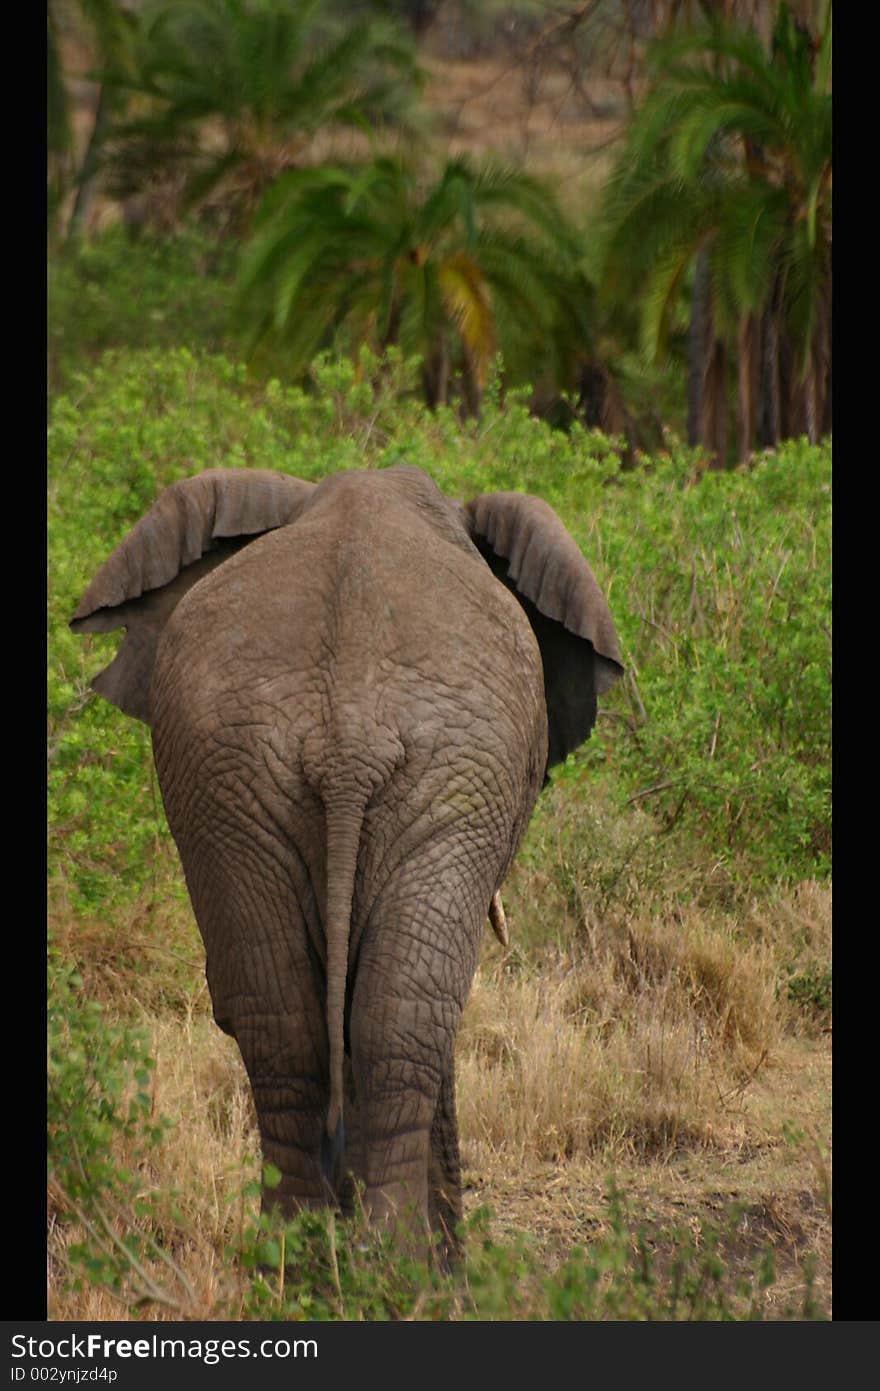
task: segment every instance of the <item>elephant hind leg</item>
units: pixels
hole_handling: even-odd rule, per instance
[[[463,1218],[461,1183],[461,1165],[455,1101],[454,1060],[451,1059],[442,1080],[431,1132],[431,1145],[428,1173],[428,1210],[431,1229],[439,1235],[439,1253],[442,1265],[446,1268],[461,1256],[462,1242],[457,1230]]]
[[[433,1228],[447,1254],[456,1250],[456,1227],[461,1217],[461,1174],[455,1111],[454,1078],[455,1039],[463,1005],[473,976],[491,892],[473,869],[479,859],[481,822],[466,822],[445,836],[427,840],[428,849],[409,859],[391,876],[375,900],[361,938],[350,1019],[351,1052],[364,1135],[368,1209],[374,1217],[395,1215],[426,1234]]]
[[[196,829],[211,818],[228,828],[225,840],[183,842],[181,849],[192,901],[205,943],[207,977],[216,1019],[237,1041],[251,1085],[259,1126],[264,1163],[278,1169],[283,1177],[277,1187],[264,1186],[264,1207],[279,1207],[288,1212],[334,1202],[324,1171],[334,1157],[322,1151],[329,1094],[329,1059],[320,963],[312,943],[318,912],[312,887],[319,851],[306,841],[300,849],[283,843],[260,815],[257,801],[222,821],[220,794],[234,790],[223,782],[222,769],[202,794],[206,801],[191,818]]]
[[[276,1187],[264,1187],[263,1209],[277,1207],[286,1213],[335,1204],[333,1176],[342,1166],[342,1157],[329,1152],[325,1124],[327,1101],[326,1048],[309,1048],[299,1018],[285,1014],[236,1020],[236,1035],[251,1084],[259,1122],[263,1160],[280,1171],[281,1179]],[[331,1145],[342,1142],[340,1133]]]

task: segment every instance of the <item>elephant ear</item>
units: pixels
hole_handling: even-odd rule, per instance
[[[215,469],[171,485],[114,550],[85,593],[69,626],[76,632],[108,631],[123,625],[128,631],[114,660],[92,680],[92,687],[124,712],[149,723],[149,693],[156,647],[163,627],[182,596],[214,568],[260,534],[294,522],[316,485],[272,471]]]
[[[548,717],[548,767],[560,762],[589,736],[597,715],[597,694],[606,691],[624,672],[610,609],[591,570],[579,548],[551,507],[539,498],[512,492],[481,495],[464,506],[463,513],[472,541],[495,574],[512,592],[527,613],[541,650]]]

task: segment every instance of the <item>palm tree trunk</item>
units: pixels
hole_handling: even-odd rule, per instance
[[[728,356],[726,347],[722,340],[716,338],[712,346],[706,389],[705,443],[710,450],[709,467],[714,470],[724,470],[727,465],[728,411]]]
[[[760,396],[758,430],[760,443],[766,447],[773,447],[780,440],[782,432],[779,333],[778,313],[775,292],[772,301],[762,314],[760,329]]]
[[[832,430],[833,426],[832,399],[832,375],[830,359],[823,380],[823,400],[820,421],[820,432],[822,436],[828,435]]]
[[[817,401],[817,389],[816,370],[813,352],[809,350],[803,383],[805,428],[809,444],[815,444],[818,438]]]
[[[448,404],[449,360],[445,342],[441,342],[426,357],[423,368],[423,378],[427,405],[433,410],[438,406]]]
[[[698,252],[695,265],[688,347],[688,443],[693,446],[704,446],[709,452],[709,466],[714,469],[726,468],[727,424],[727,353],[724,344],[715,334],[711,298],[711,271],[708,248],[704,247]]]
[[[706,443],[705,430],[705,402],[707,370],[711,337],[711,288],[709,254],[707,248],[701,248],[696,257],[688,342],[688,418],[687,422],[688,444],[694,446]]]
[[[751,452],[754,438],[756,409],[758,353],[757,349],[758,327],[754,316],[749,313],[741,316],[738,329],[737,384],[737,460],[741,463],[747,461]]]
[[[397,345],[399,341],[402,305],[400,299],[396,298],[392,301],[386,329],[380,340],[380,349],[383,354],[389,346]]]
[[[92,203],[96,187],[100,149],[106,130],[109,113],[105,87],[102,85],[99,90],[98,100],[91,134],[77,181],[78,186],[67,234],[69,239],[75,239],[81,236],[86,223],[87,215]]]
[[[800,436],[806,432],[805,406],[804,394],[799,376],[797,358],[788,332],[782,331],[779,336],[779,366],[781,411],[780,416],[780,438],[791,438]]]
[[[479,417],[480,413],[482,392],[478,379],[478,375],[470,354],[465,347],[462,371],[462,386],[464,406],[464,412],[467,416]]]
[[[823,297],[822,308],[814,339],[814,362],[816,405],[816,425],[818,437],[822,438],[832,431],[831,412],[832,320],[830,272]]]

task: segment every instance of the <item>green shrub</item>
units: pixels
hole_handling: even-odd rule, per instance
[[[50,1218],[73,1231],[70,1241],[54,1244],[55,1257],[64,1263],[60,1284],[79,1290],[84,1282],[107,1287],[125,1303],[143,1299],[173,1302],[159,1284],[145,1272],[144,1261],[160,1250],[150,1232],[158,1208],[145,1175],[152,1151],[162,1137],[165,1125],[152,1117],[151,1077],[154,1065],[144,1033],[108,1019],[100,1005],[83,997],[79,975],[51,954],[48,987],[48,1032],[47,1147]]]
[[[788,978],[786,985],[788,999],[805,1013],[823,1021],[829,1016],[832,1005],[832,967],[811,963],[804,971],[793,974]]]
[[[48,354],[50,387],[56,392],[68,389],[75,374],[109,348],[173,347],[181,344],[215,351],[226,345],[235,252],[232,241],[221,242],[190,226],[165,239],[148,235],[133,241],[122,225],[114,225],[88,243],[73,243],[63,256],[50,260],[48,282]]]
[[[634,1222],[612,1180],[605,1212],[595,1222],[605,1230],[585,1247],[576,1247],[557,1268],[549,1271],[534,1238],[522,1232],[498,1243],[490,1237],[490,1210],[479,1208],[463,1227],[465,1254],[460,1268],[449,1275],[441,1274],[435,1261],[402,1254],[386,1234],[367,1227],[362,1217],[343,1222],[327,1211],[303,1213],[290,1222],[265,1214],[244,1230],[238,1249],[231,1247],[226,1256],[253,1274],[245,1285],[241,1316],[264,1319],[325,1321],[338,1319],[393,1320],[711,1321],[760,1320],[768,1314],[766,1297],[777,1279],[772,1247],[758,1249],[744,1268],[730,1257],[742,1213],[733,1205],[719,1223],[700,1222],[698,1230],[650,1230]],[[782,1309],[782,1319],[819,1318],[813,1295],[810,1268],[805,1266],[800,1304]]]
[[[647,464],[649,475],[622,475],[603,510],[604,565],[612,580],[610,597],[631,675],[608,709],[631,714],[588,747],[588,756],[614,758],[628,795],[657,817],[663,830],[698,838],[718,861],[759,881],[825,875],[830,865],[830,441],[816,447],[795,440],[757,461],[749,472],[709,473],[694,485],[686,450]]]

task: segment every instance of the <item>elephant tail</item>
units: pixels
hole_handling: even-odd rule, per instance
[[[326,1125],[327,1134],[331,1140],[335,1137],[342,1117],[343,1099],[344,1024],[351,918],[357,862],[366,801],[361,806],[353,805],[350,797],[343,803],[331,799],[327,805],[327,907],[326,920],[327,1022],[330,1062],[330,1099]]]

